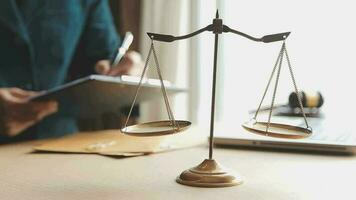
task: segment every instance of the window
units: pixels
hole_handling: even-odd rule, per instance
[[[356,52],[356,28],[355,23],[356,15],[352,1],[324,1],[320,0],[310,1],[305,0],[297,1],[274,0],[264,1],[253,0],[247,1],[223,0],[216,3],[224,23],[230,27],[257,37],[270,34],[288,31],[292,32],[287,41],[287,47],[296,77],[297,83],[300,89],[310,89],[319,90],[325,98],[324,111],[336,115],[343,115],[353,109],[353,103],[356,99],[354,93],[356,60],[354,56]],[[243,122],[246,118],[247,111],[257,107],[271,72],[281,46],[281,42],[267,44],[254,42],[233,34],[222,34],[220,38],[219,52],[217,104],[216,109],[217,113],[216,120],[220,122]],[[198,37],[197,74],[199,78],[199,94],[197,118],[198,122],[203,122],[210,119],[211,76],[213,56],[213,35],[207,33]],[[284,63],[277,95],[276,103],[287,103],[289,93],[293,91],[292,83],[288,72],[286,63]],[[201,28],[210,23],[215,14],[214,8],[215,2],[211,1],[208,7],[209,1],[202,1],[198,8],[199,18],[196,28]],[[264,105],[268,105],[271,100],[271,95],[266,97]]]

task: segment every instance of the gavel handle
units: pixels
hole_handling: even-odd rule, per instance
[[[288,107],[288,105],[284,104],[276,104],[278,105],[274,105],[272,108],[272,110],[276,109],[277,108],[284,107]],[[271,107],[269,106],[263,106],[265,107],[261,107],[259,111],[269,111]],[[249,110],[248,112],[249,114],[253,114],[256,113],[257,110],[255,109],[253,110]]]

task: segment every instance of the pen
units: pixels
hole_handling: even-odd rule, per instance
[[[113,63],[112,62],[112,66],[116,66],[120,61],[125,54],[131,44],[133,40],[133,34],[130,32],[126,32],[125,36],[121,45],[118,49],[118,51]]]

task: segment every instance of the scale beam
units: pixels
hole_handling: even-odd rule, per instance
[[[251,40],[253,41],[260,42],[268,43],[273,42],[281,41],[285,40],[289,36],[291,32],[278,33],[276,34],[266,35],[260,38],[257,38],[244,33],[230,28],[224,24],[223,29],[224,32],[228,32],[236,34]]]
[[[198,30],[192,33],[186,35],[180,36],[167,35],[163,34],[159,34],[155,33],[147,32],[147,35],[153,40],[165,42],[172,42],[177,40],[181,40],[193,37],[194,36],[206,31],[212,31],[213,27],[212,25],[213,24],[209,25],[204,28]]]
[[[195,36],[206,31],[212,32],[215,33],[217,32],[219,34],[223,32],[226,33],[233,33],[254,41],[259,42],[269,43],[274,42],[286,40],[288,36],[289,36],[291,32],[286,32],[268,35],[266,35],[260,38],[257,38],[242,32],[238,31],[227,26],[216,22],[220,22],[220,20],[216,20],[218,21],[215,21],[211,24],[203,28],[189,34],[184,35],[180,36],[176,36],[163,34],[159,34],[150,32],[147,32],[147,34],[152,40],[164,42],[174,42],[172,41],[187,39]],[[222,29],[221,31],[221,27],[222,25]],[[219,18],[214,19],[215,20]]]

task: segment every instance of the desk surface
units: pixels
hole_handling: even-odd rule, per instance
[[[139,157],[127,158],[115,158],[96,155],[61,154],[39,153],[31,153],[32,142],[0,146],[0,199],[4,200],[11,199],[34,199],[38,200],[45,199],[83,199],[87,200],[96,199],[104,200],[109,199],[140,199],[215,199],[247,199],[251,200],[260,199],[286,200],[299,199],[356,199],[356,156],[323,155],[245,150],[229,149],[216,149],[214,157],[226,166],[239,172],[244,178],[244,185],[226,188],[197,188],[180,185],[175,182],[175,178],[181,171],[198,164],[208,155],[207,147],[200,147]]]

